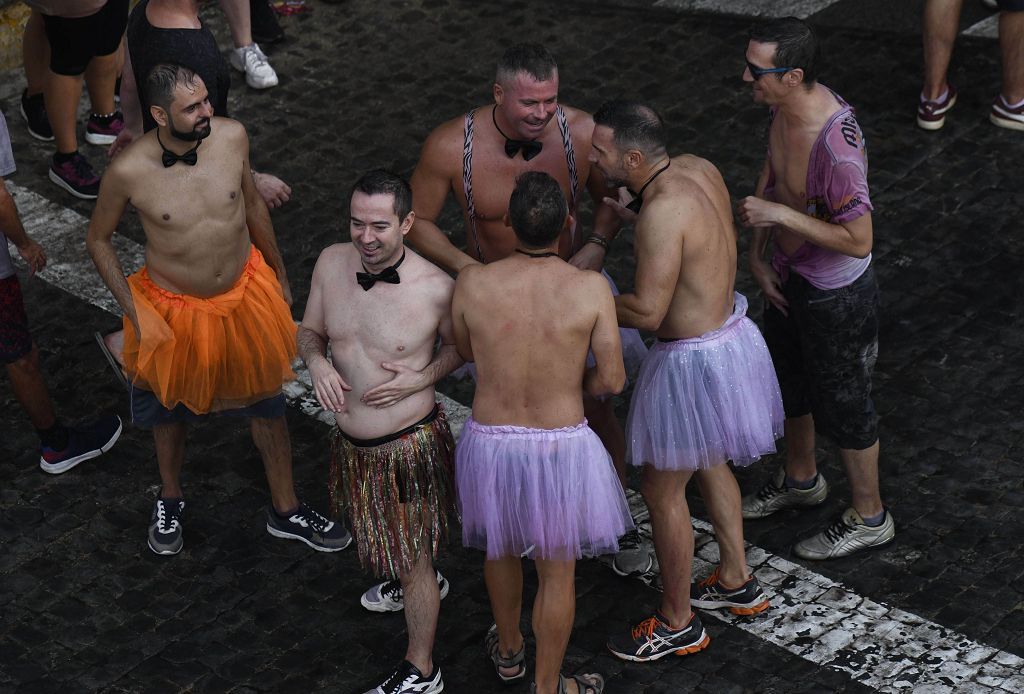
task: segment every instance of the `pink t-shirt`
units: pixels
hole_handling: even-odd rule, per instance
[[[853,109],[840,97],[832,92],[841,107],[827,122],[810,151],[806,184],[807,197],[805,211],[809,215],[829,223],[838,224],[855,219],[872,210],[867,181],[867,155],[863,134],[855,118]],[[835,289],[849,285],[864,273],[873,259],[870,254],[865,258],[852,257],[805,242],[794,254],[787,255],[777,248],[771,262],[784,280],[790,270],[796,272],[820,289]],[[774,176],[770,171],[764,194],[766,199],[773,200]],[[773,108],[770,113],[770,125],[777,110]]]

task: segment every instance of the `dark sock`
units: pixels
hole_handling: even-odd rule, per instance
[[[876,527],[880,526],[883,522],[885,517],[886,512],[883,508],[883,511],[876,515],[868,517],[861,517],[865,525],[869,527]]]
[[[59,422],[55,422],[50,428],[43,430],[36,430],[42,446],[54,451],[63,451],[68,447],[69,439],[68,429]]]
[[[78,153],[77,149],[70,153],[64,153],[58,152],[54,154],[54,161],[58,164],[66,163],[72,160]]]
[[[800,481],[795,480],[788,475],[785,476],[785,484],[787,488],[802,490],[806,490],[812,488],[815,484],[817,480],[817,475],[808,480]]]

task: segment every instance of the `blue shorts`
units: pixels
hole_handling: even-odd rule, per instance
[[[285,413],[286,402],[282,392],[245,407],[219,411],[203,414],[195,413],[180,403],[172,409],[166,408],[151,391],[130,384],[129,390],[130,410],[133,425],[148,429],[160,424],[166,424],[180,422],[200,422],[210,418],[223,417],[263,418],[269,419],[283,417]]]
[[[1024,0],[997,0],[998,9],[1001,11],[1024,11]]]

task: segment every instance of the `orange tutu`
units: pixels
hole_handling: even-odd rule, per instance
[[[164,407],[172,409],[180,402],[197,414],[244,407],[277,394],[284,382],[295,377],[290,365],[296,354],[296,328],[274,272],[265,262],[260,252],[253,246],[248,260],[235,285],[222,294],[206,299],[170,292],[154,284],[145,267],[128,278],[141,330],[141,343],[129,319],[124,319],[124,364],[133,384],[153,392]]]

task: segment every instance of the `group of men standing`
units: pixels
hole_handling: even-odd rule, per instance
[[[732,204],[722,176],[710,162],[691,155],[669,156],[664,122],[650,105],[624,100],[608,101],[593,115],[558,104],[558,66],[539,44],[513,45],[498,64],[493,103],[441,125],[428,137],[410,184],[386,170],[367,173],[352,187],[349,243],[330,246],[319,255],[298,337],[290,316],[291,291],[269,217],[249,169],[247,136],[239,123],[214,115],[202,77],[180,64],[157,64],[140,84],[156,127],[117,156],[104,178],[89,230],[88,250],[125,314],[125,358],[134,422],[153,428],[162,488],[154,507],[148,545],[162,555],[181,551],[184,499],[180,484],[187,422],[214,414],[248,417],[273,497],[266,529],[325,551],[341,550],[352,540],[344,527],[297,501],[281,388],[298,344],[320,403],[335,415],[329,483],[332,510],[347,513],[363,565],[397,582],[410,638],[405,659],[370,692],[440,692],[445,685],[431,652],[445,582],[433,565],[457,510],[465,544],[486,551],[484,574],[495,622],[484,643],[498,678],[508,683],[528,676],[521,629],[522,556],[535,560],[540,585],[532,613],[537,649],[531,691],[598,693],[605,687],[600,674],[561,675],[574,614],[574,567],[578,558],[614,552],[632,524],[624,494],[626,461],[640,468],[665,595],[656,611],[607,641],[614,655],[637,662],[700,651],[710,642],[692,606],[755,614],[770,605],[744,557],[742,519],[823,502],[827,488],[815,465],[814,432],[819,430],[837,441],[853,494],[852,506],[833,524],[794,548],[799,557],[823,559],[886,543],[894,537],[893,521],[879,499],[877,418],[869,394],[877,345],[877,292],[870,257],[872,230],[863,138],[849,105],[817,81],[818,41],[806,23],[784,18],[756,28],[746,49],[744,79],[771,113],[768,156],[756,192],[738,205],[740,221],[754,229],[749,265],[766,298],[765,339],[746,316],[747,300],[734,290],[737,250]],[[693,535],[684,490],[696,478],[721,548],[721,566],[705,581],[692,582]],[[456,447],[433,386],[465,361],[474,363],[477,382],[472,415]],[[110,240],[128,201],[138,210],[147,237],[147,267],[126,279]],[[635,290],[621,295],[597,271],[623,220],[635,226]],[[727,462],[746,466],[771,451],[785,433],[786,464],[766,487],[744,500]],[[608,398],[625,387],[624,344],[638,345],[637,328],[656,336],[635,381],[625,433],[613,416]],[[468,252],[457,250],[436,223],[450,190],[464,212]],[[577,217],[584,187],[595,199],[593,230],[584,235]]]

